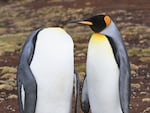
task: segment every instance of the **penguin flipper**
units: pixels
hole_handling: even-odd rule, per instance
[[[32,72],[30,68],[30,63],[31,63],[34,52],[34,48],[36,40],[37,35],[38,33],[41,29],[39,29],[35,31],[31,33],[31,34],[28,38],[24,45],[21,55],[20,60],[18,67],[17,78],[18,95],[19,107],[19,109],[21,113],[33,113],[35,112],[37,96],[37,86],[36,81]],[[22,102],[23,99],[22,94],[23,93],[21,89],[23,86],[25,95],[24,102],[23,104],[23,100]]]
[[[17,73],[17,87],[18,99],[19,109],[20,113],[24,113],[23,110],[23,105],[21,100],[22,98],[21,93],[21,89],[22,83],[20,81],[18,75],[19,77],[19,73]]]
[[[120,100],[121,106],[123,113],[128,113],[129,111],[130,95],[130,68],[129,61],[126,49],[125,47],[121,36],[119,32],[118,35],[117,34],[116,39],[114,39],[110,37],[107,36],[112,47],[116,61],[118,65],[119,69],[119,74],[120,72],[119,79],[119,90]]]
[[[75,77],[74,75],[75,81],[75,113],[78,113],[78,100],[80,88],[80,82],[78,74],[76,70],[74,70],[74,73]]]
[[[123,113],[129,113],[129,109],[130,97],[130,67],[127,55],[125,52],[119,52],[121,53],[117,53],[119,54],[120,70],[119,86],[120,98],[121,105]]]
[[[83,82],[82,94],[81,97],[81,108],[84,113],[88,113],[90,108],[89,100],[88,95],[87,82],[86,75]]]

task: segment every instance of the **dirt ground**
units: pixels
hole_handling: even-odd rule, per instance
[[[150,28],[149,30],[150,24],[150,1],[148,0],[138,0],[134,1],[128,0],[117,0],[115,1],[111,0],[107,0],[107,2],[100,0],[75,0],[77,1],[71,0],[70,1],[68,0],[60,0],[64,2],[45,2],[45,0],[40,0],[42,1],[36,1],[30,2],[24,6],[27,8],[36,9],[37,9],[41,7],[48,6],[58,6],[56,5],[62,6],[66,8],[66,10],[69,10],[69,8],[73,8],[78,10],[83,8],[84,10],[84,7],[92,7],[93,9],[92,15],[94,15],[100,12],[104,12],[110,14],[111,14],[119,28],[122,32],[125,43],[128,50],[132,71],[131,72],[131,89],[131,96],[130,113],[150,113],[150,51],[149,53],[150,47]],[[18,108],[16,88],[16,86],[15,86],[10,90],[9,90],[1,88],[0,91],[0,113],[19,113]],[[17,67],[19,59],[20,52],[19,51],[16,51],[12,52],[6,52],[2,55],[0,55],[0,67],[4,67],[6,66],[11,67]],[[79,65],[82,63],[85,63],[85,59],[86,59],[85,55],[81,56],[79,54],[75,55],[75,63]],[[84,39],[82,40],[76,40],[75,43],[87,43],[89,39]],[[6,80],[5,76],[3,79],[0,75],[0,85],[2,86],[2,82]],[[9,4],[13,6],[14,2],[9,2]],[[0,74],[1,74],[2,73],[2,69],[0,68]],[[126,28],[128,28],[129,32],[127,32]],[[79,51],[78,47],[75,51]],[[81,109],[78,113],[82,113]],[[140,29],[140,31],[136,30],[134,29]],[[16,80],[16,77],[14,77],[14,80]],[[2,4],[6,5],[4,2]],[[135,50],[136,51],[131,51],[131,50]],[[84,15],[87,16],[88,18],[88,15]],[[13,73],[16,74],[16,72]],[[123,23],[124,20],[124,25]],[[143,37],[145,38],[140,38]]]

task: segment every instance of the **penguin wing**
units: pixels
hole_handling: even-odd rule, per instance
[[[76,70],[74,70],[74,73],[75,77],[74,75],[75,81],[75,113],[78,113],[78,100],[80,87],[80,82],[78,74]]]
[[[119,84],[120,100],[122,109],[123,111],[123,113],[128,113],[129,111],[130,95],[130,67],[128,58],[125,48],[123,49],[117,52],[119,53],[115,55],[118,55],[119,61],[117,62],[120,62],[119,66],[120,70],[119,83]]]
[[[87,86],[87,82],[86,75],[83,82],[82,94],[81,97],[81,109],[82,109],[84,113],[88,113],[90,108],[89,102],[88,91]]]
[[[128,113],[129,108],[130,96],[130,68],[127,52],[125,48],[124,44],[120,35],[117,36],[120,36],[115,39],[112,38],[107,36],[112,47],[116,61],[118,65],[120,74],[119,77],[119,86],[120,100],[121,106],[123,113]]]
[[[130,68],[127,52],[124,45],[121,35],[118,29],[113,21],[111,19],[111,22],[109,26],[100,33],[107,35],[110,43],[112,47],[116,61],[118,65],[120,73],[119,80],[119,86],[120,100],[121,106],[123,113],[128,113],[129,108],[130,96]]]
[[[37,96],[37,86],[36,81],[32,72],[30,68],[30,63],[31,63],[34,52],[35,44],[37,37],[38,32],[42,29],[39,29],[31,33],[24,45],[21,55],[20,60],[18,67],[17,78],[18,95],[19,104],[19,108],[21,113],[34,113],[35,111]],[[22,92],[21,88],[24,88],[24,92]],[[25,98],[22,97],[22,94],[24,93]]]

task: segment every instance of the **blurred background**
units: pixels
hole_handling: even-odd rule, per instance
[[[75,51],[75,65],[78,72],[80,76],[81,82],[81,88],[82,86],[82,81],[85,74],[85,66],[87,47],[89,39],[92,33],[91,29],[87,27],[83,26],[77,24],[69,23],[70,20],[77,20],[86,18],[94,15],[101,14],[106,14],[110,16],[114,21],[118,27],[121,33],[127,49],[130,61],[131,67],[131,79],[131,98],[130,113],[150,113],[150,1],[148,0],[84,0],[0,0],[0,113],[19,113],[18,108],[17,98],[16,77],[16,71],[19,59],[20,52],[25,40],[30,33],[34,30],[38,28],[52,27],[57,26],[63,27],[72,37],[74,41]]]

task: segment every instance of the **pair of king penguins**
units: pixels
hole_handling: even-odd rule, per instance
[[[78,103],[79,87],[79,78],[77,73],[74,68],[74,63],[73,44],[72,37],[61,28],[53,27],[51,28],[39,29],[31,33],[24,45],[21,55],[20,60],[18,67],[17,82],[18,88],[18,92],[19,108],[21,113],[71,113],[72,102],[72,98],[73,86],[75,86],[75,113],[78,112],[77,108]],[[87,25],[94,31],[89,42],[88,49],[86,67],[86,75],[83,84],[81,99],[81,107],[84,113],[88,113],[90,108],[92,113],[128,113],[130,97],[130,68],[127,53],[120,34],[116,26],[109,16],[103,15],[97,15],[84,20],[76,21],[76,23]]]

